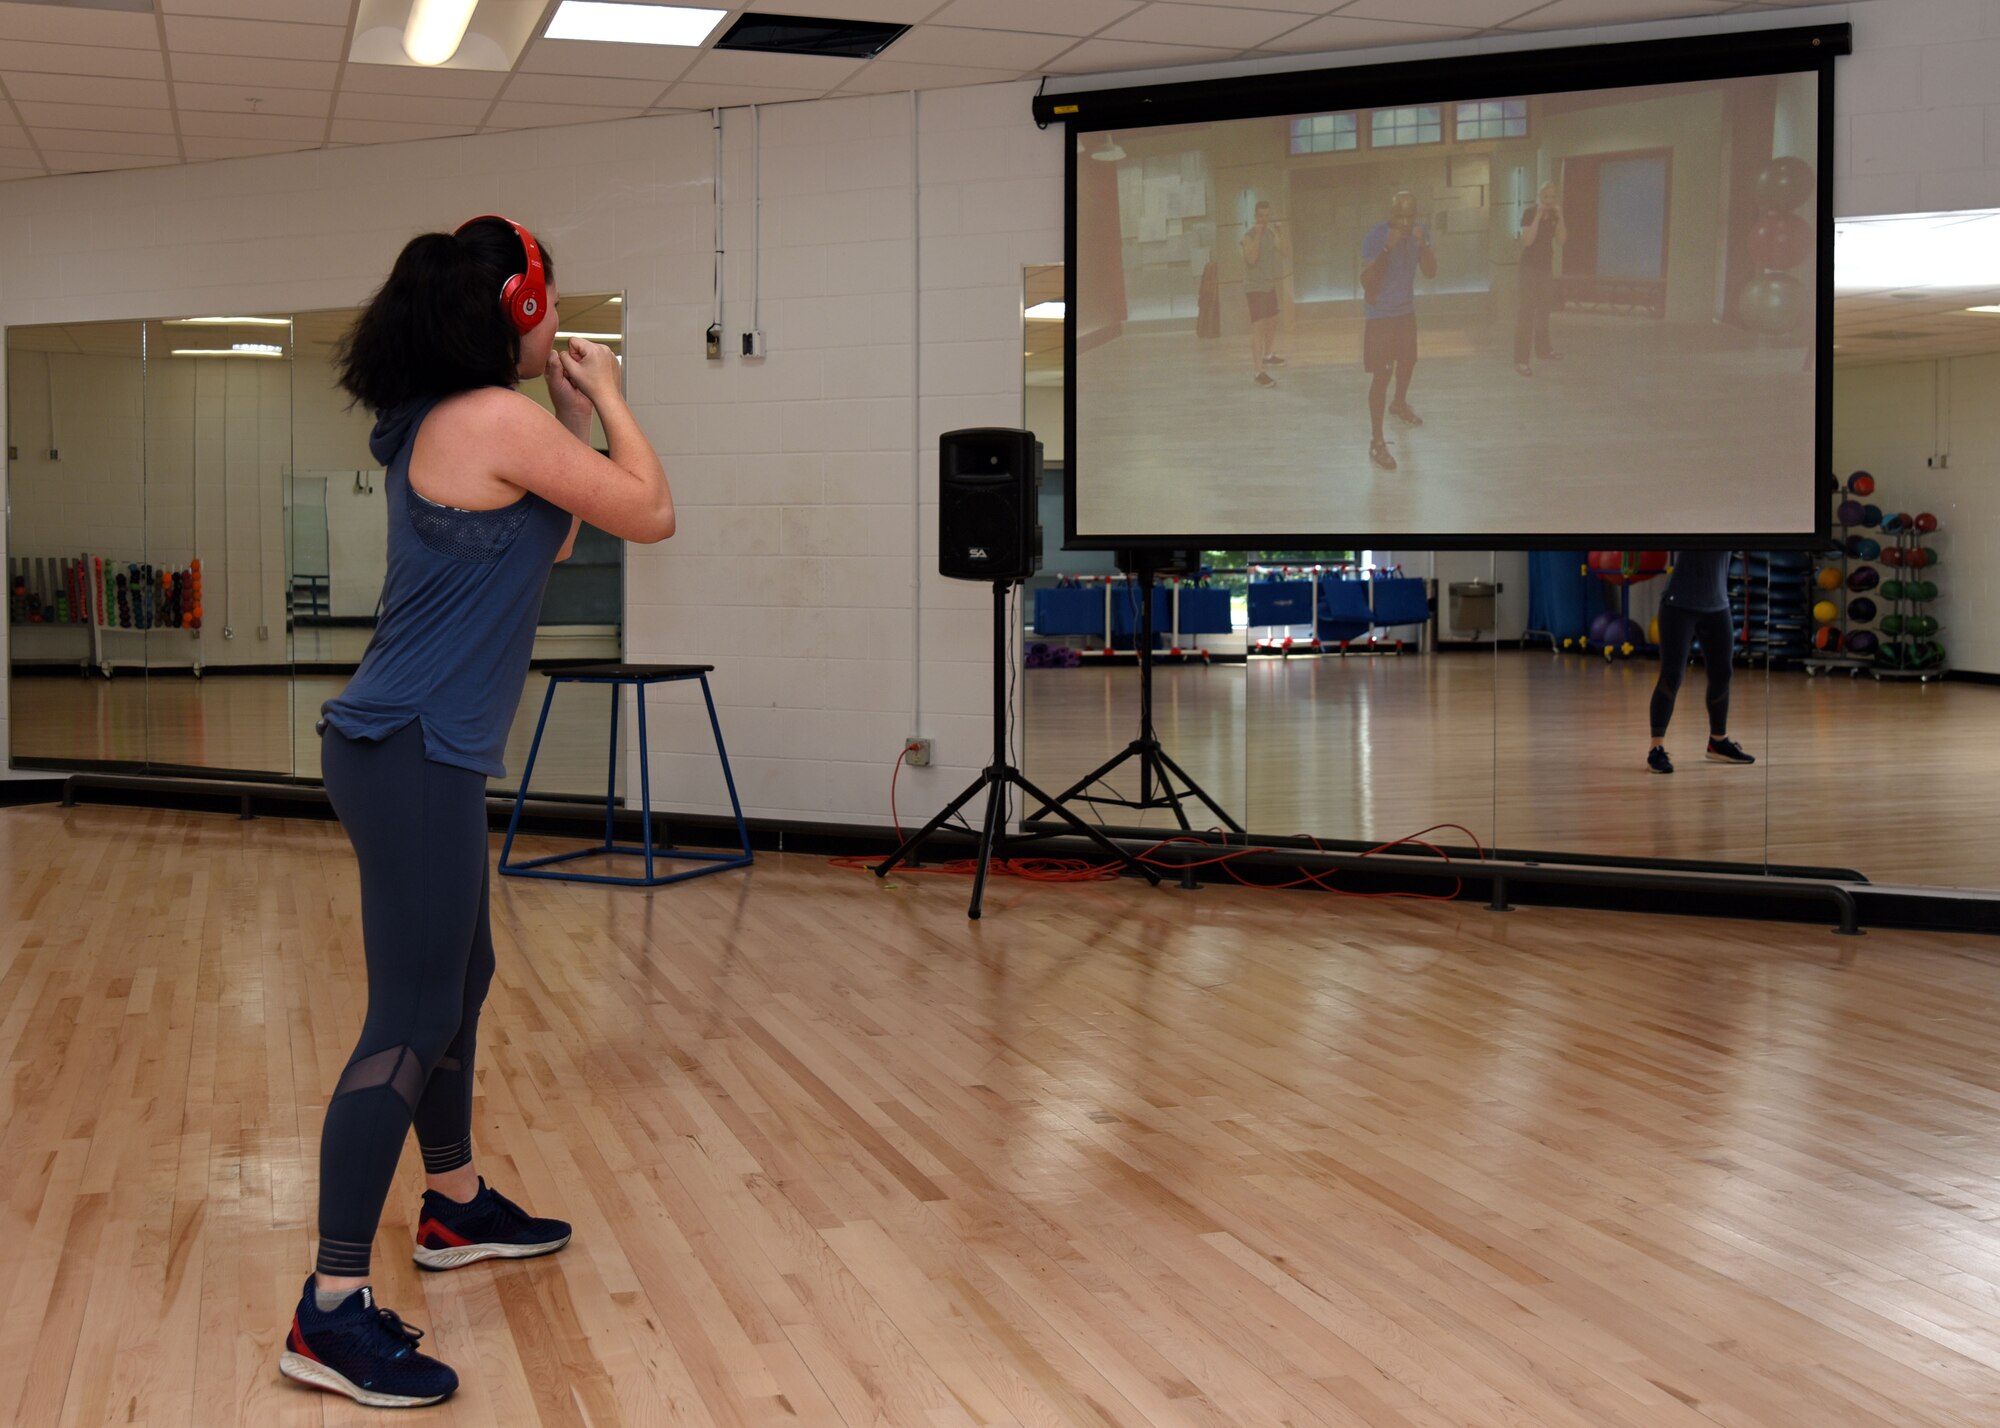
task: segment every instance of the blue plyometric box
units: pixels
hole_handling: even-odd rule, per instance
[[[1311,581],[1268,581],[1253,583],[1247,587],[1248,607],[1248,624],[1253,627],[1307,625],[1314,624],[1313,586]]]
[[[1042,636],[1082,635],[1102,638],[1105,634],[1105,602],[1102,588],[1052,588],[1035,591],[1035,632]]]
[[[1426,624],[1431,616],[1425,580],[1411,577],[1379,577],[1371,581],[1374,624],[1385,627]]]
[[[1178,631],[1182,634],[1226,634],[1232,631],[1231,598],[1227,589],[1192,588],[1183,586],[1179,592]],[[1156,608],[1156,621],[1161,629],[1169,629],[1168,612]],[[1157,592],[1163,597],[1168,592]]]

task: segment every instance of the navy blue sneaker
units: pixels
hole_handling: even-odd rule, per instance
[[[458,1388],[459,1378],[451,1368],[415,1349],[423,1331],[404,1324],[394,1312],[376,1307],[370,1288],[363,1286],[328,1313],[317,1310],[313,1278],[308,1278],[281,1356],[280,1369],[284,1376],[319,1389],[340,1393],[366,1406],[388,1408],[427,1406],[449,1397]]]
[[[490,1257],[521,1259],[550,1254],[564,1247],[571,1240],[572,1226],[560,1220],[532,1217],[481,1179],[478,1196],[464,1204],[427,1190],[420,1211],[414,1251],[415,1262],[426,1270],[447,1270]]]
[[[1648,767],[1654,774],[1671,774],[1675,771],[1672,762],[1664,748],[1655,746],[1650,750],[1647,760]]]
[[[1754,757],[1746,753],[1735,741],[1725,738],[1720,739],[1711,737],[1707,746],[1705,757],[1709,761],[1740,765],[1754,764]]]

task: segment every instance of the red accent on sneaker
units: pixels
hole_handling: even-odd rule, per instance
[[[416,1239],[427,1248],[464,1247],[471,1245],[472,1241],[449,1230],[434,1218],[426,1217],[420,1224]]]
[[[296,1312],[288,1338],[288,1346],[291,1351],[315,1362],[322,1362],[305,1341]]]

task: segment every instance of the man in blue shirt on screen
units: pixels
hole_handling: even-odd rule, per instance
[[[1413,368],[1418,358],[1414,284],[1418,272],[1429,279],[1437,274],[1437,261],[1428,226],[1418,222],[1416,195],[1403,189],[1392,197],[1388,218],[1368,231],[1362,245],[1364,308],[1364,368],[1373,377],[1369,397],[1372,432],[1370,459],[1379,469],[1392,471],[1398,468],[1384,436],[1384,412],[1392,412],[1408,427],[1424,424],[1407,400]],[[1395,379],[1394,399],[1388,399],[1392,374]]]

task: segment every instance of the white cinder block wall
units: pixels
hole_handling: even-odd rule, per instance
[[[549,239],[562,288],[627,291],[629,397],[672,472],[682,519],[671,543],[630,551],[626,645],[633,660],[711,663],[740,795],[753,816],[885,823],[889,771],[903,737],[919,729],[937,740],[939,767],[900,781],[905,818],[937,807],[987,761],[988,591],[935,576],[935,442],[942,429],[1021,422],[1020,269],[1062,258],[1061,133],[1035,129],[1026,85],[826,101],[760,110],[762,214],[756,214],[751,113],[725,113],[726,327],[748,327],[753,276],[770,357],[707,362],[699,342],[712,312],[712,120],[692,116],[9,184],[0,194],[0,325],[238,309],[288,311],[362,301],[410,234],[484,211],[507,211]],[[697,811],[727,807],[699,703],[663,696],[650,712],[651,773],[662,805]],[[922,313],[922,408],[913,410],[913,332]],[[911,164],[923,165],[920,235]],[[750,251],[761,222],[761,264]]]
[[[901,780],[905,818],[936,808],[986,760],[986,590],[934,576],[935,435],[957,425],[1018,423],[1021,409],[1018,304],[1022,265],[1061,260],[1061,134],[1032,126],[1027,85],[927,92],[918,102],[922,227],[911,236],[912,100],[906,95],[775,106],[762,110],[762,323],[772,349],[765,363],[705,363],[693,342],[709,318],[712,130],[706,115],[0,184],[0,324],[92,320],[228,307],[279,310],[338,306],[363,299],[407,234],[497,207],[550,236],[565,285],[627,290],[633,403],[674,471],[684,518],[673,543],[632,553],[627,644],[634,659],[712,660],[745,808],[769,816],[883,822],[888,767],[918,708],[944,767]],[[2000,205],[2000,5],[1991,0],[1865,0],[1863,4],[1509,39],[1507,46],[1850,18],[1857,42],[1838,84],[1836,212],[1854,214]],[[721,806],[695,706],[662,700],[650,728],[656,788],[666,807]],[[747,325],[751,174],[748,112],[726,115],[730,332]],[[912,419],[912,329],[920,319],[923,398]],[[1382,50],[1335,63],[1400,57]]]

